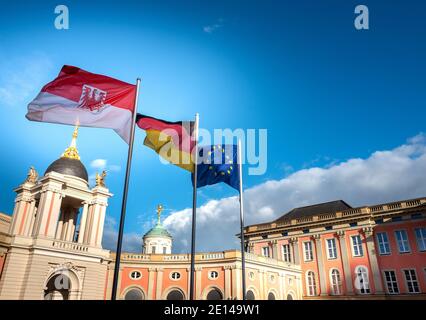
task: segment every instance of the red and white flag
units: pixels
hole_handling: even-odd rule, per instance
[[[129,144],[129,140],[135,101],[136,89],[136,85],[131,84],[105,76],[88,72],[76,67],[64,65],[57,78],[43,87],[38,95],[28,106],[28,112],[25,118],[34,121],[66,124],[75,125],[77,121],[81,126],[109,128],[113,129]]]

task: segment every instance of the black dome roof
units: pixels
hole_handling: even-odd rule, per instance
[[[54,171],[63,174],[73,176],[80,178],[88,182],[88,174],[86,169],[80,160],[65,157],[61,157],[49,165],[45,173],[45,175],[50,172]]]

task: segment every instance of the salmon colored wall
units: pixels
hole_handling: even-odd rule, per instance
[[[311,236],[302,236],[298,238],[298,247],[299,253],[300,263],[302,270],[302,282],[303,292],[306,297],[308,294],[306,283],[306,275],[308,271],[313,271],[315,274],[315,281],[317,289],[317,295],[321,295],[321,290],[317,260],[317,255],[315,243]],[[305,262],[304,257],[304,242],[306,242],[311,240],[312,244],[313,260]]]
[[[383,277],[383,270],[394,270],[397,277],[398,284],[400,293],[408,293],[405,282],[405,278],[403,274],[403,269],[416,269],[417,277],[420,287],[421,292],[426,292],[426,273],[424,269],[426,268],[426,252],[419,252],[415,234],[415,229],[421,227],[426,227],[426,221],[416,220],[410,220],[412,221],[407,221],[390,224],[381,224],[375,227],[375,234],[379,232],[386,232],[388,237],[391,253],[388,255],[380,255],[378,249],[376,250],[378,259],[379,266],[382,272],[382,279]],[[409,239],[410,251],[409,253],[399,253],[395,233],[396,230],[402,230],[400,229],[406,230]],[[375,236],[376,247],[378,246],[377,241]],[[384,288],[387,286],[384,283]]]
[[[120,289],[121,295],[123,294],[125,290],[129,287],[134,286],[142,287],[145,293],[145,299],[147,299],[148,291],[148,281],[149,273],[147,268],[140,268],[124,267],[121,274],[121,284]],[[141,272],[142,276],[140,279],[136,280],[130,279],[130,272],[134,271],[137,271]]]
[[[333,294],[330,274],[333,269],[337,269],[339,272],[342,285],[342,294],[346,293],[345,275],[343,268],[343,261],[341,258],[341,252],[340,247],[339,240],[333,233],[329,233],[321,236],[322,247],[321,245],[322,250],[322,254],[325,272],[326,284],[326,289],[328,296]],[[328,259],[327,250],[327,239],[334,239],[335,239],[337,255],[336,259]]]
[[[205,292],[205,288],[213,286],[216,287],[221,291],[223,296],[225,295],[225,280],[224,269],[221,267],[214,267],[210,268],[203,268],[202,271],[202,277],[201,275],[202,281],[202,286],[201,284],[202,289],[202,293]],[[219,275],[217,279],[209,279],[208,275],[210,271],[217,271]]]
[[[179,288],[184,294],[186,299],[187,297],[188,299],[188,294],[187,290],[188,284],[188,279],[189,273],[186,268],[178,268],[174,269],[164,269],[163,273],[162,288],[162,295],[164,294],[166,290],[170,289],[170,287]],[[174,272],[179,272],[181,276],[179,280],[174,280],[170,279],[170,275]],[[157,297],[157,299],[161,299],[163,297]]]

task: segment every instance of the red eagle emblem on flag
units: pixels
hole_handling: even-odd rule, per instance
[[[100,112],[105,105],[104,104],[106,98],[107,92],[99,89],[95,87],[88,85],[84,84],[82,89],[82,93],[79,101],[78,108],[88,109],[92,112]]]

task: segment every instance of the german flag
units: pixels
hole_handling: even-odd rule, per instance
[[[194,121],[187,121],[171,122],[147,116],[141,114],[137,114],[136,123],[140,128],[146,131],[146,137],[144,141],[144,145],[152,149],[162,157],[171,163],[191,172],[194,172],[194,165],[191,156],[191,152],[196,144],[193,137],[194,125]]]

